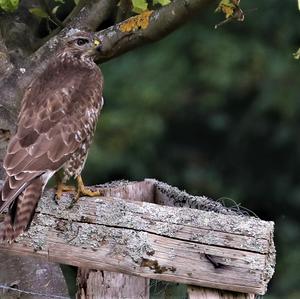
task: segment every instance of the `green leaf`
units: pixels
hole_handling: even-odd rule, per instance
[[[12,0],[8,1],[10,2],[12,7],[13,7],[14,10],[18,8],[19,4],[19,0]]]
[[[296,59],[300,59],[300,47],[297,52],[293,53],[294,58]]]
[[[74,0],[75,5],[79,5],[78,4],[80,0]]]
[[[132,0],[133,10],[133,12],[140,13],[147,10],[148,8],[148,2],[147,4],[146,0]]]
[[[236,4],[232,2],[235,0],[221,0],[218,5],[217,9],[215,10],[216,12],[221,11],[225,8],[225,9],[228,8],[228,9],[231,8],[232,10],[236,8]]]
[[[30,13],[31,13],[36,16],[40,18],[48,18],[48,14],[42,9],[38,7],[34,7],[36,8],[31,8],[29,9]]]
[[[171,0],[153,0],[153,4],[156,5],[154,4],[159,4],[163,6],[167,5],[167,4],[171,3]]]
[[[55,15],[59,7],[60,6],[56,6],[52,9],[52,13]]]
[[[18,8],[19,4],[19,0],[0,0],[0,8],[4,10],[6,12],[12,12],[16,10]]]
[[[298,8],[300,11],[300,0],[298,0]]]

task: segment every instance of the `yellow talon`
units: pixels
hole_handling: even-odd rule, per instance
[[[61,182],[58,182],[57,184],[55,196],[55,200],[60,200],[61,197],[63,192],[73,192],[75,191],[75,187],[73,186],[66,185]]]
[[[77,193],[75,199],[76,202],[78,200],[80,196],[87,196],[92,197],[99,196],[103,196],[104,194],[103,190],[99,190],[93,191],[84,185],[83,181],[81,176],[77,176],[79,177],[76,177],[77,185]]]

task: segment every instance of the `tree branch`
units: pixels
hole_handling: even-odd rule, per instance
[[[152,12],[146,12],[146,17],[142,15],[136,16],[94,34],[102,41],[102,48],[98,62],[102,62],[113,58],[136,47],[161,39],[187,21],[194,15],[198,13],[200,9],[206,6],[212,0],[174,0],[171,4]],[[26,87],[33,77],[40,73],[46,65],[50,57],[56,53],[56,50],[62,39],[72,30],[76,29],[93,28],[103,21],[118,0],[100,0],[93,1],[86,7],[82,8],[74,20],[69,20],[68,26],[51,39],[26,60],[23,64],[26,73],[22,76],[18,69],[18,74],[17,87],[21,90]],[[142,28],[129,25],[135,20],[144,17]],[[99,14],[100,8],[102,9],[100,16]]]
[[[176,29],[195,15],[213,0],[174,0],[172,3],[157,10],[152,12],[147,12],[141,15],[136,16],[103,30],[96,33],[94,35],[102,41],[102,48],[98,62],[106,61],[132,49],[157,40],[161,39]],[[89,6],[82,8],[74,20],[70,20],[67,26],[58,34],[52,38],[32,55],[24,66],[27,75],[18,77],[18,85],[20,89],[25,88],[32,79],[43,70],[51,56],[56,53],[57,47],[61,41],[71,30],[78,29],[82,29],[86,27],[93,28],[104,20],[112,6],[113,2],[115,6],[118,0],[102,0],[98,1],[93,1]],[[137,18],[143,24],[136,23]],[[102,7],[102,14],[97,14]],[[87,16],[89,11],[92,16]]]
[[[0,30],[0,76],[2,77],[10,71],[13,67],[12,63],[11,63],[6,45],[1,32]]]
[[[161,39],[176,29],[181,25],[189,20],[193,16],[197,14],[204,7],[209,3],[213,1],[210,0],[174,0],[172,3],[157,10],[152,12],[147,12],[141,15],[136,16],[108,28],[98,32],[96,36],[101,40],[102,44],[101,57],[99,57],[98,62],[109,60],[128,51],[148,43],[150,43]]]
[[[5,42],[6,47],[8,52],[11,63],[15,65],[21,65],[24,59],[30,55],[34,51],[33,46],[36,39],[36,31],[39,25],[39,23],[35,17],[28,11],[28,5],[30,8],[31,0],[30,0],[25,3],[21,3],[17,11],[11,14],[1,13],[0,20],[0,26],[2,37]]]
[[[81,30],[92,31],[96,30],[99,25],[106,19],[109,17],[113,9],[117,4],[120,0],[94,0],[90,1],[82,0],[78,5],[72,12],[65,21],[66,27],[71,28],[75,28]]]
[[[66,28],[61,31],[61,28],[57,28],[46,37],[38,42],[36,46],[37,50],[40,47],[44,48],[45,43],[57,36],[64,37],[67,31],[71,29],[76,29],[86,31],[95,31],[99,25],[109,17],[112,12],[113,8],[118,4],[118,0],[92,0],[94,1],[81,0],[78,4],[68,16],[61,24]]]

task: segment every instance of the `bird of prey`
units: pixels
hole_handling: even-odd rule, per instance
[[[17,124],[17,130],[9,143],[3,165],[7,175],[1,192],[0,213],[9,208],[0,229],[0,240],[13,241],[19,234],[28,229],[33,217],[37,204],[48,181],[59,170],[63,170],[63,177],[61,182],[58,186],[57,194],[58,198],[64,190],[64,185],[70,177],[77,178],[77,195],[99,195],[96,191],[92,191],[84,186],[80,175],[85,163],[88,151],[94,132],[99,113],[103,105],[102,91],[103,87],[103,78],[99,67],[93,62],[101,46],[99,41],[92,34],[84,32],[75,32],[66,38],[55,56],[51,59],[42,73],[30,83],[23,96]]]

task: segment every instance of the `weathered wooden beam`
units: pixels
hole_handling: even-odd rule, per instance
[[[29,231],[19,238],[11,245],[1,244],[0,250],[13,254],[39,256],[52,261],[83,267],[135,275],[162,280],[246,293],[262,294],[266,292],[268,282],[273,275],[275,262],[275,251],[273,241],[274,224],[250,216],[236,215],[223,207],[218,207],[218,202],[211,212],[183,207],[164,206],[147,202],[153,198],[165,196],[184,205],[187,201],[200,203],[208,198],[194,197],[153,180],[148,180],[139,183],[128,183],[106,186],[106,197],[92,198],[83,198],[70,210],[71,195],[67,193],[56,206],[51,199],[54,194],[50,191],[46,192],[41,200],[36,215]],[[129,198],[140,196],[146,202],[135,202],[117,197],[120,188],[125,189]]]

